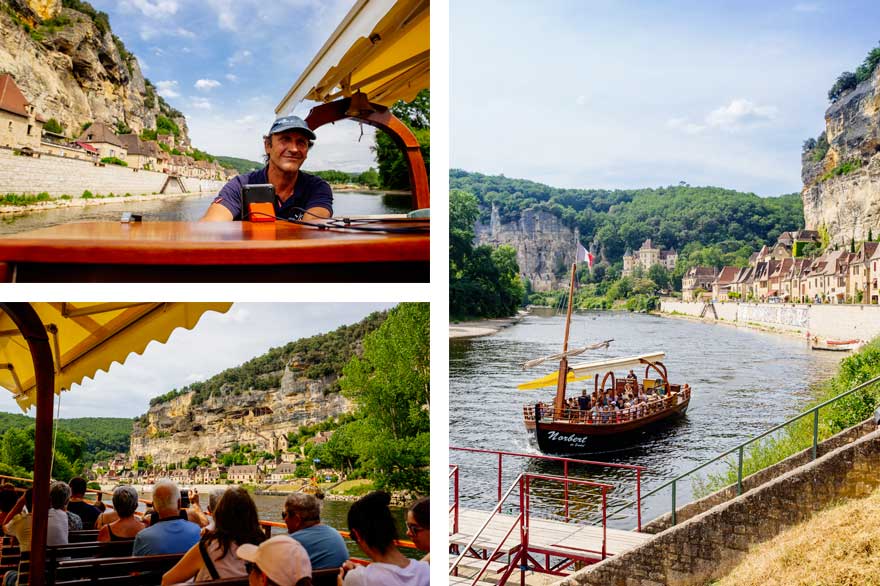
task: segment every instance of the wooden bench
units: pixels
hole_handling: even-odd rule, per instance
[[[63,577],[58,574],[58,563],[72,559],[118,557],[130,557],[132,553],[134,540],[123,540],[121,541],[99,542],[86,542],[55,546],[47,546],[46,551],[46,573],[50,584]]]
[[[97,541],[99,530],[80,530],[78,531],[69,531],[68,536],[68,543],[91,542]]]
[[[92,585],[123,586],[152,586],[160,584],[162,575],[174,566],[184,554],[165,554],[152,556],[93,558],[58,561],[55,581],[49,583],[58,586],[88,586]]]

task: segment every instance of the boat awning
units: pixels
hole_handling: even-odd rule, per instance
[[[114,362],[123,363],[132,352],[141,354],[151,341],[165,342],[177,327],[192,329],[206,311],[227,312],[232,303],[31,303],[47,330],[55,368],[55,395],[102,370],[107,371]],[[26,411],[36,403],[36,384],[33,360],[27,343],[8,314],[0,310],[0,386],[12,392],[21,410]]]
[[[277,115],[288,115],[303,99],[325,103],[349,96],[359,91],[367,95],[370,102],[388,107],[399,100],[412,101],[421,90],[430,87],[430,0],[358,0],[276,108]]]
[[[665,356],[665,352],[656,352],[632,357],[627,357],[571,365],[567,378],[568,383],[590,379],[596,374],[604,374],[610,371],[630,369],[640,366],[647,362],[656,362],[662,360]],[[530,390],[556,386],[558,379],[558,370],[543,377],[518,385],[517,388],[521,390]]]

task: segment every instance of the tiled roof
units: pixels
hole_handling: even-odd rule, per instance
[[[76,140],[91,143],[107,143],[124,148],[123,144],[117,135],[113,132],[111,128],[105,124],[100,122],[95,122],[80,135]]]
[[[0,76],[0,109],[5,111],[25,117],[29,117],[26,108],[29,103],[21,92],[11,75],[4,74]]]
[[[116,136],[127,150],[128,154],[133,155],[150,156],[151,154],[150,150],[146,142],[141,140],[136,134],[124,134]]]

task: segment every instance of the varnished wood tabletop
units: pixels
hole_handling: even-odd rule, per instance
[[[426,276],[430,241],[428,232],[402,234],[381,232],[359,232],[333,229],[326,230],[286,223],[219,222],[215,223],[183,222],[87,222],[66,224],[0,237],[0,262],[7,273],[4,280],[16,280],[19,269],[46,271],[51,266],[54,273],[40,275],[39,280],[53,280],[50,275],[57,274],[62,281],[61,273],[88,267],[109,267],[95,273],[84,273],[83,280],[114,281],[113,271],[120,277],[119,267],[137,268],[167,267],[170,280],[182,280],[173,275],[188,267],[220,267],[232,265],[237,268],[255,267],[308,266],[309,276],[297,280],[312,280],[319,275],[313,272],[322,267],[328,272],[336,265],[366,270],[371,266],[382,267],[385,272],[396,265],[404,269],[414,266],[423,267]],[[410,281],[410,277],[376,274],[377,280]],[[412,222],[405,226],[427,226],[427,222]],[[328,281],[337,280],[330,271]],[[163,280],[160,276],[142,280]],[[386,226],[403,227],[399,222]]]

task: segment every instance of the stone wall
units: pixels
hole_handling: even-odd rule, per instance
[[[0,147],[0,193],[35,194],[46,192],[55,197],[67,194],[77,199],[86,190],[103,195],[111,193],[121,195],[127,193],[135,195],[161,193],[169,176],[163,173],[133,169],[114,165],[96,166],[90,162],[44,154],[39,157],[16,156],[11,149]],[[187,192],[219,191],[225,182],[188,178],[181,178]],[[165,193],[178,193],[182,191],[176,181],[171,181]]]
[[[752,546],[765,542],[787,528],[809,519],[813,514],[843,499],[865,497],[880,485],[880,430],[876,429],[860,439],[846,444],[803,466],[786,473],[762,486],[724,503],[660,533],[653,539],[642,546],[584,569],[558,582],[556,586],[702,586],[710,581],[724,576],[742,559]]]
[[[799,304],[764,304],[727,302],[714,304],[719,320],[744,325],[757,325],[786,332],[806,334],[828,339],[858,339],[869,340],[880,335],[880,305],[821,305]],[[699,317],[704,303],[691,303],[674,300],[662,300],[661,305],[661,312],[668,313],[676,312],[688,316]],[[710,311],[705,319],[715,321]]]

